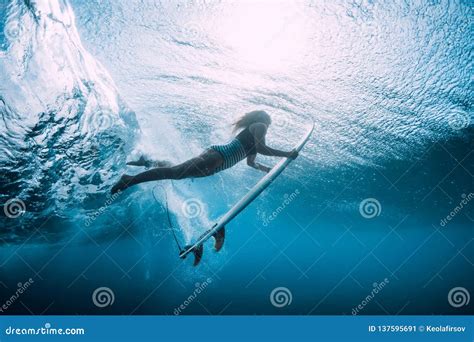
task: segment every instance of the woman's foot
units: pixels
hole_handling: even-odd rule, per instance
[[[133,176],[131,176],[124,174],[116,184],[112,187],[111,192],[113,194],[118,193],[116,192],[122,191],[129,187],[129,184]]]
[[[143,156],[142,156],[136,161],[131,161],[126,163],[127,165],[134,166],[149,166],[150,162],[150,161]]]
[[[145,158],[147,157],[142,156],[136,161],[131,161],[126,163],[127,165],[134,166],[142,166],[147,168],[156,167],[170,167],[173,165],[168,161],[164,160],[160,160],[156,161]]]

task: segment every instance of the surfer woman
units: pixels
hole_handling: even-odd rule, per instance
[[[265,111],[257,110],[245,114],[233,124],[233,132],[240,131],[230,142],[224,145],[212,145],[200,155],[187,161],[175,166],[157,163],[149,161],[142,157],[137,161],[128,163],[128,165],[141,166],[159,166],[143,172],[134,176],[124,174],[119,181],[112,188],[112,193],[124,190],[130,186],[145,182],[168,179],[179,179],[209,176],[233,166],[247,157],[247,164],[251,167],[265,172],[269,172],[271,168],[255,162],[257,153],[268,156],[272,156],[294,158],[298,157],[298,152],[294,150],[287,152],[268,147],[265,142],[265,138],[268,128],[271,123],[271,118]]]

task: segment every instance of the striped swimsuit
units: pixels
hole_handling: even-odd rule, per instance
[[[228,143],[224,145],[213,145],[209,147],[218,152],[222,155],[224,162],[214,171],[217,172],[230,168],[250,155],[256,154],[256,148],[254,138],[247,127],[232,140]]]

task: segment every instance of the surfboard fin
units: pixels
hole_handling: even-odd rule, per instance
[[[223,246],[225,239],[225,227],[222,227],[222,228],[215,232],[212,236],[214,237],[215,241],[214,247],[216,251],[216,252],[220,251]]]
[[[194,256],[194,261],[193,266],[197,266],[200,262],[202,258],[203,252],[203,244],[201,244],[196,246],[191,250],[191,254],[192,252]],[[184,255],[183,257],[184,252],[188,249],[192,247],[193,246],[186,246],[184,251],[183,250],[180,254],[180,258],[184,258],[183,259],[187,256]]]
[[[201,245],[196,246],[196,248],[194,248],[192,252],[195,258],[194,261],[193,266],[197,266],[200,262],[203,254],[203,244],[199,244]]]

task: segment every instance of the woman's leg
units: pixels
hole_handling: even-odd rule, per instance
[[[181,164],[171,167],[160,167],[148,170],[134,176],[123,175],[117,184],[112,189],[112,193],[116,193],[120,190],[124,190],[130,186],[145,182],[168,179],[181,179],[193,177],[205,177],[213,174],[217,167],[221,165],[223,161],[222,156],[217,152],[211,149],[206,151],[198,157],[189,160]]]

